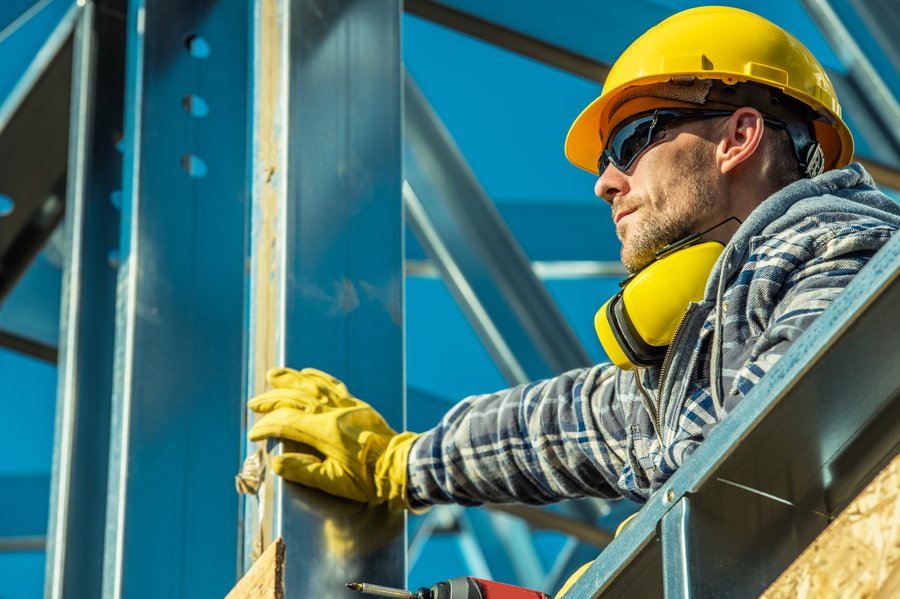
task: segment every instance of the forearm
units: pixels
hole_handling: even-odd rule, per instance
[[[623,457],[612,439],[623,426],[613,395],[614,367],[608,364],[569,372],[554,378],[490,394],[469,397],[458,404],[444,417],[439,425],[423,434],[412,447],[408,469],[410,502],[415,506],[449,502],[465,504],[488,502],[514,502],[545,503],[587,495],[613,496]]]

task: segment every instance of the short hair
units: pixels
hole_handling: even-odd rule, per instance
[[[804,177],[801,172],[793,141],[786,129],[766,126],[760,148],[763,153],[762,167],[764,175],[778,190]],[[712,134],[716,125],[716,120],[704,120],[702,126],[707,134]],[[732,110],[736,110],[735,106],[711,104],[709,108]]]
[[[793,141],[786,130],[772,127],[766,127],[762,143],[766,144],[764,162],[764,167],[766,175],[775,186],[780,189],[804,177],[801,173]]]

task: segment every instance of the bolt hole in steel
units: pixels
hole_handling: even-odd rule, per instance
[[[205,162],[200,157],[195,154],[185,154],[182,158],[181,162],[182,168],[189,176],[196,178],[203,178],[207,173],[207,167]]]
[[[206,101],[200,96],[196,94],[185,94],[182,100],[182,104],[186,112],[196,118],[203,118],[207,116],[209,112],[209,107]]]
[[[666,500],[667,502],[671,502],[675,499],[675,495],[674,491],[670,490],[666,493]]]
[[[206,39],[199,35],[195,34],[191,34],[185,37],[184,42],[187,49],[192,56],[199,59],[205,59],[210,55],[211,49],[209,44]]]
[[[0,193],[0,218],[8,216],[14,211],[15,207],[15,203],[10,197]]]

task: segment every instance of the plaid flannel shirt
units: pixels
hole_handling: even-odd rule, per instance
[[[621,496],[643,502],[671,476],[709,431],[759,380],[900,226],[900,209],[893,200],[876,190],[870,176],[857,164],[794,183],[768,198],[755,210],[730,241],[711,274],[703,301],[691,305],[672,345],[668,364],[626,372],[606,363],[567,372],[556,377],[489,394],[468,397],[453,407],[436,427],[424,433],[412,447],[408,468],[408,497],[414,507],[447,502],[472,505],[484,502],[544,503],[583,496]]]

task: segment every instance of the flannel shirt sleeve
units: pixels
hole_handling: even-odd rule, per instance
[[[771,290],[771,298],[765,298],[765,287],[760,291],[765,301],[756,300],[757,305],[765,304],[771,315],[767,326],[752,344],[747,361],[738,371],[724,407],[726,413],[733,408],[779,360],[788,348],[832,302],[847,286],[852,279],[877,251],[890,239],[896,229],[878,221],[863,219],[839,225],[834,223],[818,235],[792,241],[791,247],[775,254],[774,262],[766,268],[785,270],[783,282]]]
[[[615,483],[627,459],[624,417],[621,402],[617,402],[614,391],[617,368],[609,363],[572,371],[554,378],[524,385],[495,393],[468,397],[451,409],[436,427],[424,433],[413,445],[408,463],[408,498],[414,508],[439,503],[474,505],[485,502],[545,503],[587,495],[616,496]]]

